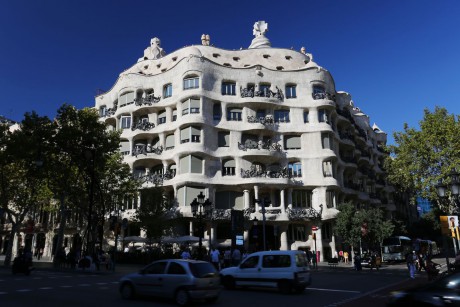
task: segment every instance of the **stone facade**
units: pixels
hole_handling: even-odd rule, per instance
[[[395,208],[392,198],[393,189],[386,184],[383,166],[384,154],[381,147],[386,143],[386,134],[375,125],[370,126],[369,117],[356,107],[348,93],[336,91],[334,80],[329,72],[314,62],[310,53],[272,47],[265,35],[267,24],[258,22],[254,26],[255,37],[249,49],[225,50],[214,47],[209,41],[209,35],[202,35],[202,45],[189,46],[167,54],[159,46],[159,40],[155,38],[136,64],[123,72],[110,90],[96,97],[95,107],[100,111],[101,120],[105,121],[111,129],[122,129],[122,143],[120,149],[136,177],[143,181],[144,187],[162,185],[175,201],[180,211],[189,221],[180,231],[184,234],[191,234],[194,230],[190,204],[201,191],[214,204],[214,219],[207,221],[205,236],[212,244],[226,245],[231,238],[230,210],[239,210],[245,213],[244,231],[245,247],[250,250],[261,248],[260,222],[256,227],[252,220],[263,221],[262,205],[254,200],[265,200],[266,236],[267,249],[295,249],[308,246],[321,252],[321,260],[335,254],[337,244],[333,229],[338,204],[349,200],[384,208],[389,216]],[[312,240],[312,228],[316,227],[316,241]]]

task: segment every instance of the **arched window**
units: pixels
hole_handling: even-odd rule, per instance
[[[183,82],[183,86],[184,90],[191,89],[199,88],[199,77],[197,76],[190,76],[185,78],[184,78]]]
[[[302,166],[301,162],[290,162],[288,165],[289,172],[289,176],[295,178],[302,177]]]
[[[223,163],[222,172],[222,176],[235,176],[236,171],[235,160],[227,160]]]

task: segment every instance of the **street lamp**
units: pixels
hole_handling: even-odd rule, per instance
[[[265,214],[266,212],[265,207],[268,202],[267,198],[262,200],[256,199],[255,198],[255,202],[262,205],[262,217],[263,217],[262,221],[262,225],[263,229],[262,228],[263,238],[263,249],[265,252],[266,248],[266,226],[265,228],[266,222],[266,218]]]
[[[209,199],[205,199],[203,192],[199,192],[201,193],[192,201],[191,206],[192,215],[198,219],[199,227],[199,246],[198,259],[201,260],[202,258],[202,240],[204,233],[203,218],[207,218],[211,217],[212,211],[212,203]]]
[[[448,188],[450,185],[451,195],[453,196],[453,200],[457,203],[458,198],[460,193],[460,188],[459,173],[454,169],[448,174],[448,178],[450,182],[449,186],[446,184],[445,185],[441,179],[436,186],[436,187],[438,195],[440,198],[446,198],[447,196],[447,192]]]
[[[111,222],[110,228],[113,229],[115,236],[115,247],[113,255],[113,261],[112,270],[115,271],[116,262],[116,258],[118,246],[118,238],[121,231],[120,214],[121,213],[122,215],[125,210],[124,211],[124,206],[123,207],[122,205],[120,209],[119,207],[115,210],[117,215],[115,216],[111,216],[111,219],[110,224]]]

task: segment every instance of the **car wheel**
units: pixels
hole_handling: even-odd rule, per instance
[[[214,297],[213,297],[206,299],[207,302],[212,303],[216,302],[218,300],[218,296]]]
[[[133,299],[135,296],[135,291],[133,285],[128,283],[124,283],[121,287],[120,292],[122,298],[125,299]]]
[[[180,289],[176,291],[175,296],[175,302],[180,306],[185,306],[189,304],[190,298],[188,292],[184,289]]]
[[[292,287],[291,288],[291,283],[287,280],[282,280],[278,282],[278,288],[280,292],[284,294],[288,294],[291,293]]]
[[[225,276],[222,281],[223,286],[227,289],[231,290],[235,289],[235,281],[233,277],[229,276]]]
[[[297,287],[296,287],[294,291],[295,291],[296,295],[297,294],[303,293],[306,288],[306,286],[299,286]]]

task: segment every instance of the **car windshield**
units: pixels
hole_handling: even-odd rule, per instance
[[[202,262],[204,263],[189,263],[189,266],[191,271],[193,275],[194,276],[198,278],[209,278],[217,276],[215,268],[211,263],[206,263]]]
[[[308,266],[308,262],[305,254],[303,253],[298,253],[300,254],[296,254],[296,266],[299,267],[304,267]]]

